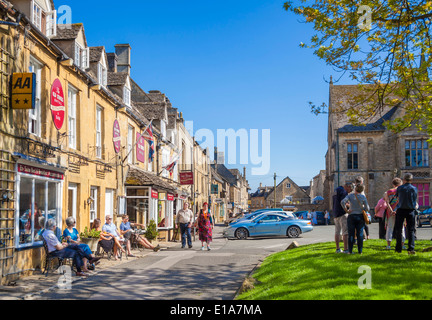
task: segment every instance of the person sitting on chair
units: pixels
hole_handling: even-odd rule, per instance
[[[126,251],[122,248],[122,244],[125,240],[121,235],[118,230],[116,226],[112,221],[112,217],[110,215],[106,215],[106,222],[102,228],[102,231],[113,237],[115,243],[114,248],[114,256],[115,260],[118,260],[118,250],[121,250],[124,254]]]
[[[84,243],[81,243],[81,241],[78,230],[75,228],[76,224],[76,221],[74,217],[67,217],[66,222],[67,227],[63,232],[63,239],[65,239],[66,240],[68,244],[76,244],[80,246],[86,255],[93,257],[92,251],[88,245]],[[83,269],[84,273],[89,271],[87,267],[87,259],[83,258],[84,265]],[[96,268],[94,267],[96,266],[92,265],[92,269]]]
[[[100,258],[93,257],[85,253],[81,247],[77,244],[73,244],[61,243],[58,239],[54,233],[54,231],[56,228],[56,221],[53,219],[49,219],[46,224],[46,228],[43,234],[43,238],[45,239],[48,249],[48,252],[52,255],[59,258],[72,258],[77,269],[76,276],[87,276],[83,271],[82,273],[82,268],[84,265],[83,258],[87,258],[91,264],[97,262]]]
[[[128,252],[128,256],[134,257],[135,256],[131,254],[131,242],[132,238],[139,243],[144,247],[148,249],[151,249],[156,252],[160,250],[160,246],[159,245],[155,247],[155,246],[150,243],[145,237],[141,237],[141,236],[133,233],[131,227],[134,226],[140,226],[145,228],[146,227],[142,224],[134,223],[129,222],[129,218],[127,214],[123,216],[123,221],[120,226],[120,232],[124,237],[127,241],[127,243],[126,247]]]

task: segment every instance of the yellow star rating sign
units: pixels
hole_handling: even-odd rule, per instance
[[[15,73],[12,75],[11,88],[11,109],[34,109],[35,105],[36,85],[36,73]]]

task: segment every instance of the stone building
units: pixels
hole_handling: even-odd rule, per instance
[[[340,106],[349,108],[349,97],[362,94],[358,86],[346,85],[334,85],[330,82],[328,126],[328,149],[326,155],[326,173],[324,193],[327,208],[332,209],[332,195],[335,189],[346,182],[353,182],[356,176],[363,176],[366,195],[372,209],[382,196],[384,192],[392,186],[391,182],[394,177],[402,177],[407,171],[414,175],[414,183],[419,191],[419,203],[421,207],[430,206],[430,193],[431,173],[429,160],[431,155],[429,145],[427,141],[429,137],[424,133],[420,132],[413,126],[400,133],[393,133],[385,128],[384,123],[402,115],[403,109],[400,105],[385,108],[381,113],[377,114],[362,126],[354,126],[349,124],[347,115],[336,111]]]
[[[272,208],[274,207],[279,208],[296,206],[301,205],[305,205],[310,204],[310,198],[306,191],[295,183],[290,177],[285,177],[276,187],[276,189],[273,188],[267,195],[266,199],[266,203],[267,207]],[[275,203],[275,194],[276,196],[276,206]]]
[[[250,196],[251,204],[251,210],[254,211],[267,208],[267,200],[266,200],[269,194],[274,188],[275,187],[262,186],[262,182],[259,187],[253,194],[252,192]]]

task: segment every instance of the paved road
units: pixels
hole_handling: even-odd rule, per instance
[[[211,251],[201,251],[199,242],[195,240],[193,249],[181,249],[179,243],[175,243],[167,250],[149,254],[145,257],[119,265],[110,270],[105,270],[87,279],[74,282],[71,290],[56,290],[45,294],[39,299],[130,300],[139,299],[150,300],[232,300],[244,279],[255,266],[268,255],[284,250],[294,240],[301,245],[322,242],[334,241],[334,226],[316,226],[312,232],[304,234],[298,239],[291,239],[284,237],[273,239],[266,238],[242,240],[228,240],[222,237],[223,226],[216,227]],[[432,227],[419,228],[417,234],[419,239],[430,239],[432,235]],[[370,227],[371,238],[377,238],[378,231],[378,225],[373,223]]]

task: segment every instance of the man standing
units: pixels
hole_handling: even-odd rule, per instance
[[[406,236],[408,240],[408,254],[415,254],[414,248],[415,246],[415,211],[418,207],[417,202],[417,188],[412,185],[413,175],[409,173],[405,174],[405,175],[403,180],[404,184],[398,187],[396,193],[399,200],[397,207],[396,214],[395,225],[394,227],[396,235],[396,247],[395,251],[399,253],[402,251],[402,232],[404,220],[406,220],[407,227],[407,231]]]
[[[185,248],[186,244],[186,240],[187,238],[188,247],[192,249],[192,244],[191,231],[190,231],[192,224],[193,217],[193,213],[189,208],[189,203],[185,200],[183,207],[183,209],[178,212],[176,216],[176,227],[177,229],[179,224],[180,226],[181,235],[182,243],[182,248]]]
[[[348,194],[352,192],[353,188],[352,183],[345,183],[345,186],[340,186],[336,189],[336,193],[333,196],[333,211],[335,227],[335,236],[336,248],[337,248],[336,252],[338,253],[342,252],[340,248],[340,236],[342,233],[342,238],[344,245],[344,253],[348,253],[348,228],[347,223],[348,215],[342,207],[341,202]]]

